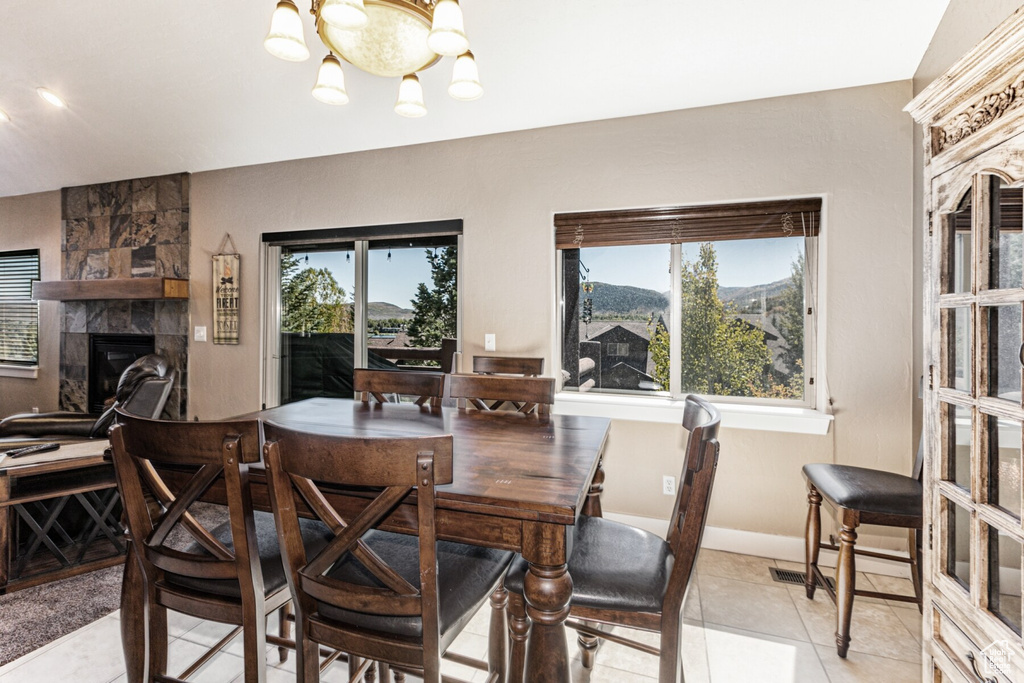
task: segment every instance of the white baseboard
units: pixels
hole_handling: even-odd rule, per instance
[[[790,562],[805,563],[804,538],[792,537],[725,528],[706,526],[702,542],[702,548],[751,555]],[[868,557],[856,557],[856,567],[858,571],[910,579],[909,564],[890,562]],[[604,517],[648,531],[665,538],[669,520],[607,512]],[[829,567],[835,567],[837,552],[822,549],[819,558],[819,565]],[[906,551],[880,550],[858,546],[859,549],[876,551],[906,557]]]

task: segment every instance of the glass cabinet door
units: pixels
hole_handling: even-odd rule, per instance
[[[1022,241],[1021,188],[1014,188],[1006,185],[1000,177],[992,175],[982,177],[989,197],[988,220],[989,227],[988,234],[988,289],[1014,289],[1024,287],[1024,271],[1022,259]]]
[[[947,216],[944,234],[942,256],[944,266],[940,275],[942,293],[969,293],[972,289],[972,258],[973,252],[972,219],[972,195],[969,190],[962,198],[956,210]]]
[[[939,534],[934,572],[935,586],[949,595],[956,595],[990,615],[992,623],[1019,642],[1024,615],[1021,604],[1024,551],[1022,460],[1024,356],[1024,237],[1022,215],[1022,189],[993,174],[979,174],[939,223],[941,230],[935,241],[938,288],[938,367],[935,374],[936,426],[940,429],[934,474],[939,495],[934,512]]]
[[[1021,445],[1022,421],[1000,416],[987,416],[987,448],[988,456],[987,469],[988,490],[987,502],[1020,521],[1022,506],[1022,493],[1021,470],[1022,462]]]

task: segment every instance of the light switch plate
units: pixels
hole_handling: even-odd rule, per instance
[[[207,342],[207,330],[206,326],[196,326],[194,329],[194,340],[198,342]]]
[[[495,334],[485,334],[485,351],[496,351]]]

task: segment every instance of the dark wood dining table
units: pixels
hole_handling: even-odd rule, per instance
[[[445,408],[433,409],[406,404],[365,403],[346,399],[314,398],[245,415],[288,427],[324,434],[378,436],[412,436],[449,433],[454,437],[454,482],[437,488],[437,525],[440,538],[520,552],[530,564],[524,591],[532,624],[526,654],[526,680],[531,683],[566,682],[571,679],[564,627],[572,592],[572,580],[566,569],[572,542],[572,527],[580,514],[601,515],[600,494],[603,487],[602,459],[610,422],[605,418],[553,415],[544,416]],[[129,681],[142,681],[148,655],[136,646],[147,639],[137,637],[146,628],[141,591],[145,590],[140,569],[129,553],[123,586],[121,626]],[[262,471],[250,472],[254,506],[269,508]],[[334,503],[342,510],[346,498],[358,499],[358,492],[336,491]],[[415,520],[415,515],[396,516],[396,525],[407,519]]]

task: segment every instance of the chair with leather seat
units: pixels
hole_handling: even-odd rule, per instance
[[[267,642],[283,647],[295,647],[287,637],[291,626],[282,610],[279,637],[266,634],[267,615],[288,605],[290,598],[272,514],[254,511],[248,482],[250,466],[260,461],[260,424],[255,420],[216,422],[174,422],[138,418],[120,410],[110,436],[119,489],[123,499],[135,556],[144,574],[148,640],[125,645],[149,650],[147,681],[179,681],[166,674],[167,644],[167,609],[237,627],[181,675],[185,679],[241,631],[243,635],[244,682],[265,682]],[[227,521],[208,529],[189,509],[196,500],[213,488],[227,500]],[[323,526],[306,521],[295,537],[315,550],[326,546],[330,535]],[[192,542],[168,545],[173,530],[186,531]],[[153,517],[146,494],[150,494],[163,510]]]
[[[694,570],[705,523],[719,455],[718,432],[721,416],[710,403],[690,395],[685,401],[683,427],[689,431],[681,479],[666,539],[637,528],[598,517],[580,516],[575,527],[575,540],[567,568],[573,587],[568,626],[579,631],[583,667],[592,668],[599,639],[607,639],[660,657],[659,682],[666,683],[681,681],[680,640],[684,599]],[[522,592],[528,564],[521,556],[515,561],[504,582],[509,593],[510,631],[512,642],[511,681],[522,682],[526,642],[530,626]],[[599,623],[661,633],[659,648],[598,629]]]
[[[837,608],[836,646],[838,655],[845,659],[851,642],[850,631],[854,596],[881,598],[915,603],[922,609],[922,598],[919,553],[920,532],[923,524],[923,490],[921,480],[923,464],[923,440],[919,446],[912,476],[860,467],[825,463],[806,464],[802,469],[808,488],[808,511],[805,535],[806,574],[805,585],[807,597],[813,599],[817,585],[823,587]],[[867,556],[909,564],[914,594],[909,596],[856,589],[855,555]],[[856,549],[857,529],[860,524],[874,524],[908,529],[908,557]],[[820,512],[822,500],[835,511],[841,528],[837,545],[831,535],[828,543],[822,543]],[[822,548],[838,551],[835,589],[830,585],[818,566],[819,552]]]
[[[447,435],[401,438],[327,436],[291,430],[266,422],[264,452],[270,495],[291,586],[295,598],[298,682],[318,682],[321,666],[317,653],[320,643],[361,659],[385,662],[391,671],[421,676],[426,683],[439,683],[441,656],[478,609],[499,588],[513,553],[436,539],[435,488],[453,481],[453,436]],[[332,531],[334,538],[324,550],[314,554],[297,542],[299,499]],[[324,489],[333,486],[368,487],[365,507],[343,513],[332,506]],[[492,681],[503,677],[505,662],[491,662]],[[488,664],[459,656],[459,663],[487,670]],[[505,644],[503,624],[491,638]],[[406,529],[406,534],[381,529]]]
[[[61,441],[106,438],[108,430],[114,420],[115,410],[119,407],[129,413],[144,417],[156,418],[161,415],[173,385],[172,369],[167,359],[158,354],[150,354],[137,359],[125,369],[119,380],[113,405],[101,414],[88,414],[66,411],[42,413],[16,414],[0,420],[0,437],[6,447],[18,441],[49,440]]]
[[[353,374],[353,390],[360,393],[363,403],[370,403],[371,399],[381,403],[399,402],[401,396],[410,396],[415,404],[421,406],[428,404],[433,408],[440,407],[444,392],[446,376],[442,373],[419,371],[354,369]]]

